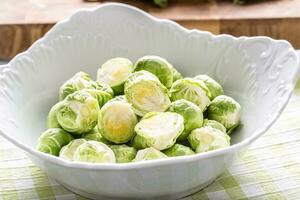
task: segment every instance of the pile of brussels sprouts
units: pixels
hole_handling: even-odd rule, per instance
[[[97,71],[97,81],[93,81],[88,74],[81,72],[77,73],[60,87],[59,94],[60,101],[53,106],[48,114],[47,125],[48,129],[39,137],[37,147],[39,151],[57,156],[70,161],[97,163],[120,163],[135,162],[169,157],[191,155],[197,153],[201,153],[230,146],[230,139],[229,134],[240,124],[240,105],[232,98],[223,94],[223,89],[221,85],[207,75],[198,75],[193,78],[185,78],[166,60],[157,56],[143,56],[134,64],[126,58],[114,58],[107,61]]]

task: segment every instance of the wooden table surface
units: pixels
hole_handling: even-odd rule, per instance
[[[127,3],[138,7],[159,18],[167,18],[175,21],[188,28],[195,28],[210,31],[216,34],[222,33],[226,33],[238,36],[244,35],[249,36],[264,35],[279,39],[285,39],[291,42],[295,48],[300,48],[300,0],[269,0],[242,6],[232,4],[229,0],[220,1],[212,0],[208,2],[201,2],[201,0],[170,0],[169,7],[162,9],[152,5],[151,0],[147,1],[135,0],[122,0],[117,2]],[[94,7],[106,1],[96,2],[85,2],[81,0],[0,0],[0,59],[10,59],[18,53],[25,50],[36,40],[41,37],[58,21],[70,15],[76,10],[80,8]]]

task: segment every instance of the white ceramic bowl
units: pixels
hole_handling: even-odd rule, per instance
[[[35,164],[44,170],[54,179],[76,193],[95,199],[102,197],[109,198],[168,198],[172,199],[188,195],[206,186],[222,173],[235,156],[266,131],[278,117],[290,98],[299,69],[299,58],[289,43],[285,41],[278,41],[265,37],[243,37],[237,38],[227,35],[216,36],[209,33],[195,30],[187,30],[172,21],[157,19],[136,8],[120,4],[105,4],[95,9],[78,11],[71,17],[57,24],[41,39],[36,42],[25,52],[18,55],[8,64],[0,68],[0,133],[13,143],[25,151]],[[45,154],[36,151],[35,146],[38,138],[45,128],[46,116],[50,108],[58,99],[58,88],[62,83],[76,72],[83,71],[95,76],[97,69],[106,59],[117,56],[128,57],[133,61],[146,54],[158,55],[167,59],[186,76],[193,76],[204,73],[210,75],[223,85],[226,93],[237,99],[242,105],[242,120],[243,126],[232,135],[232,146],[227,148],[196,155],[144,162],[123,164],[85,164],[73,163]]]

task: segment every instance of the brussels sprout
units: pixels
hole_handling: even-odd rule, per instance
[[[210,103],[209,94],[208,88],[206,86],[203,81],[199,80],[195,80],[190,78],[183,78],[185,79],[180,79],[173,83],[173,84],[170,90],[171,96],[171,100],[174,101],[181,99],[185,99],[190,101],[194,103],[201,108],[202,111],[206,110],[206,109]]]
[[[82,134],[82,138],[88,140],[92,140],[96,141],[101,142],[108,145],[112,143],[110,142],[103,137],[100,133],[98,129],[98,126],[95,126],[95,127],[92,131]]]
[[[60,87],[59,92],[59,99],[62,100],[70,94],[71,94],[79,90],[90,87],[91,85],[91,81],[92,81],[90,77],[87,73],[83,72],[77,72],[73,77],[68,80]]]
[[[136,156],[134,160],[132,161],[136,162],[150,160],[156,159],[167,158],[167,156],[163,153],[158,150],[155,149],[155,148],[149,147],[151,148],[148,148],[141,150],[138,151]]]
[[[240,117],[241,107],[238,102],[237,102],[232,98],[228,96],[224,95],[220,95],[213,100],[208,108],[206,113],[208,118],[219,122],[228,130],[232,131],[233,128],[237,127],[240,122]]]
[[[224,92],[222,86],[220,84],[210,77],[206,75],[199,75],[194,78],[197,80],[202,80],[205,84],[209,90],[210,94],[210,100],[212,100],[216,97],[223,94]]]
[[[57,120],[56,114],[58,109],[62,106],[64,105],[63,101],[61,101],[57,103],[50,109],[47,119],[47,128],[61,128],[61,127],[58,121]]]
[[[140,71],[132,74],[126,82],[125,85],[125,95],[128,102],[132,104],[134,110],[137,115],[142,116],[149,112],[154,111],[162,112],[166,110],[170,106],[170,101],[167,88],[161,84],[159,80],[152,74],[146,71]]]
[[[171,69],[173,70],[173,82],[177,81],[178,80],[183,78],[182,74],[177,70],[175,68]]]
[[[106,144],[96,141],[87,141],[82,144],[78,146],[75,152],[73,157],[74,159],[74,161],[84,162],[99,163],[115,163],[116,161],[116,159],[114,153]]]
[[[186,146],[180,144],[176,144],[174,145],[170,148],[166,150],[163,151],[167,156],[172,157],[180,156],[191,155],[195,154],[193,150],[190,148]]]
[[[204,119],[203,123],[203,127],[211,127],[219,130],[225,133],[226,133],[226,128],[220,123],[214,120],[212,120]]]
[[[113,98],[113,96],[109,93],[101,90],[93,89],[84,89],[82,90],[87,92],[95,98],[98,102],[99,108],[100,108],[107,102]]]
[[[115,155],[117,163],[127,163],[132,161],[135,157],[137,153],[136,149],[134,147],[130,147],[124,144],[122,145],[111,145],[110,147],[113,151]]]
[[[107,84],[98,82],[99,81],[96,81],[91,83],[91,88],[94,89],[103,91],[108,93],[113,97],[114,97],[114,93],[112,88]]]
[[[135,127],[136,135],[131,142],[132,146],[138,149],[146,148],[149,147],[153,147],[159,150],[163,150],[168,148],[172,146],[175,142],[178,137],[182,132],[184,128],[184,120],[182,116],[176,113],[168,112],[158,113],[160,112],[152,112],[145,115],[141,120]]]
[[[99,113],[98,121],[98,125],[99,131],[104,138],[114,143],[119,144],[125,143],[131,140],[134,135],[134,128],[138,121],[137,117],[132,108],[131,104],[127,103],[126,101],[118,100],[113,99],[104,105],[101,109]]]
[[[203,119],[203,115],[201,109],[198,107],[193,103],[184,99],[182,99],[172,102],[168,110],[168,111],[177,113],[183,116],[184,120],[184,130],[178,138],[177,140],[182,140],[186,139],[189,133],[194,129],[202,127]]]
[[[148,71],[157,76],[161,83],[168,88],[169,88],[172,86],[173,80],[173,68],[171,64],[163,58],[156,56],[145,56],[141,58],[135,63],[135,71],[139,71],[143,70]]]
[[[129,75],[133,72],[134,68],[132,62],[126,58],[116,57],[118,58],[114,58],[107,61],[98,69],[97,74],[97,81],[108,84],[113,90],[116,95],[119,94],[123,93],[124,84],[127,79],[128,79]]]
[[[71,141],[74,139],[71,135],[62,129],[60,128],[50,128],[52,129],[47,129],[40,137],[38,141],[37,147],[36,147],[38,151],[39,151],[53,155],[58,156],[60,151],[62,147],[66,145]]]
[[[64,104],[57,110],[56,115],[58,121],[62,128],[72,133],[76,134],[80,134],[91,131],[97,123],[97,119],[99,110],[99,106],[97,100],[88,93],[82,90],[66,96],[68,97],[64,100]]]
[[[188,137],[188,139],[191,145],[192,149],[196,151],[196,153],[206,152],[209,151],[217,149],[224,148],[230,146],[230,137],[225,133],[217,129],[209,127],[201,127],[203,128],[198,128],[192,131]]]
[[[79,145],[80,145],[87,141],[88,140],[82,139],[75,139],[73,140],[68,144],[61,148],[63,149],[60,150],[59,157],[60,157],[66,160],[73,161],[74,154]]]

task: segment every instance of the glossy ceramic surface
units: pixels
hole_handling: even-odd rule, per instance
[[[159,20],[133,7],[121,4],[104,4],[98,8],[89,10],[80,10],[69,18],[57,24],[41,39],[36,42],[25,52],[18,55],[9,64],[0,67],[0,133],[13,143],[28,153],[29,157],[52,177],[65,186],[75,192],[96,199],[101,198],[154,198],[173,199],[188,195],[202,188],[219,176],[232,161],[237,153],[239,153],[265,132],[278,117],[290,98],[299,70],[299,59],[295,51],[288,42],[275,40],[267,37],[243,37],[237,38],[227,35],[220,35],[216,36],[209,33],[195,30],[187,30],[175,23],[167,20]],[[73,163],[45,154],[36,151],[35,146],[39,135],[44,131],[47,114],[50,108],[58,99],[58,87],[76,72],[84,71],[90,74],[95,78],[97,68],[106,60],[112,57],[119,56],[127,57],[134,61],[141,56],[150,54],[162,56],[171,62],[180,71],[186,76],[193,76],[203,73],[210,75],[223,85],[226,93],[237,99],[242,104],[242,126],[232,136],[232,147],[196,155],[144,162],[121,164],[89,164]]]

